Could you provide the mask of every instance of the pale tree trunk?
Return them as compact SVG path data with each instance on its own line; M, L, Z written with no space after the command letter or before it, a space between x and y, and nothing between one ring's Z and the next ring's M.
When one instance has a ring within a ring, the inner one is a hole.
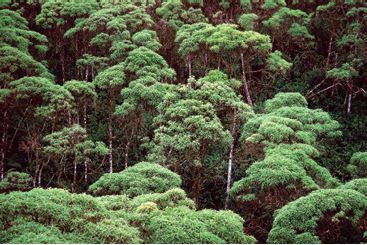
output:
M350 93L349 92L348 97L347 112L349 114L351 110L351 106L352 94Z
M243 53L241 51L241 57L242 75L242 80L243 90L244 88L243 94L244 98L246 98L247 103L252 106L253 105L251 97L249 91L248 80L247 82L246 73L244 57Z
M125 170L128 166L128 156L129 152L130 140L129 140L126 145L125 158Z
M73 164L73 179L72 188L72 192L75 192L76 187L77 171L77 157L75 154L74 158L75 156Z
M87 128L87 106L88 105L84 104L83 109L83 125L86 130Z
M84 169L85 167L84 174L84 180L86 184L88 181L88 162L86 159L84 162Z
M110 98L109 103L109 111L108 128L108 132L109 150L109 172L112 173L113 171L113 151L112 153L113 147L113 132L112 125L113 107L113 103L112 98Z
M83 109L83 127L84 127L86 131L87 129L87 106L88 105L84 104ZM84 180L86 184L88 181L88 161L89 160L85 159L84 164Z
M192 76L192 67L191 60L192 59L188 58L188 63L187 64L188 66L189 78Z
M40 166L39 159L39 155L37 149L35 154L36 156L36 167L33 179L33 187L36 187L38 177Z
M232 134L233 140L230 147L229 157L228 164L227 181L226 194L225 205L225 209L227 209L229 201L229 196L231 184L232 172L232 165L233 161L234 149L236 134L237 115L237 111L235 109L234 111L232 125Z
M331 53L333 38L333 36L331 35L329 40L328 49L328 53L326 63L326 69L327 69L329 68Z
M7 149L6 145L7 143L7 137L9 124L5 121L7 121L7 110L4 114L3 121L6 124L3 126L3 130L1 140L1 147L0 164L0 181L4 179L5 165L5 153Z

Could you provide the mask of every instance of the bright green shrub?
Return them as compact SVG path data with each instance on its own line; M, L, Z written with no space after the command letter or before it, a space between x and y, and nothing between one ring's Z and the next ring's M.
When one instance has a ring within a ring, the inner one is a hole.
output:
M350 181L339 187L341 189L350 189L355 190L367 196L367 178L361 178L359 179L354 179Z
M122 244L141 243L140 234L137 228L133 227L130 227L124 219L111 217L112 218L101 221L103 222L93 223L87 223L82 229L82 235L81 233L82 238L85 243L96 243L103 244L101 243L108 244L115 243Z
M217 211L207 210L195 212L195 211L186 207L177 207L175 208L167 208L164 210L156 213L151 219L147 225L148 230L151 234L148 241L154 243L185 243L189 244L194 243L232 243L237 242L252 243L256 241L253 238L244 234L242 230L242 220L240 217L229 211L224 211L228 213L217 213ZM226 227L227 222L232 222L230 221L235 221L230 227ZM229 229L233 229L228 235Z
M367 218L366 214L367 206L367 197L359 192L352 190L332 189L317 190L308 195L290 203L279 210L275 213L275 217L272 228L269 234L268 243L342 243L346 242L357 243L363 242L363 234L366 230L365 223Z
M120 210L124 210L128 209L131 205L130 204L130 199L125 195L108 195L104 196L96 197L97 200L103 205L104 205L107 210L117 211Z
M4 230L0 231L0 242L4 243L5 242L21 244L20 243L26 244L29 243L71 243L71 241L68 241L63 235L59 229L53 226L46 226L42 224L32 221L28 221L21 218L14 221L9 229Z
M91 196L83 194L72 194L65 190L59 189L34 189L28 192L14 192L4 195L0 195L0 219L3 225L10 224L14 220L20 217L29 220L33 220L45 225L53 225L59 228L61 231L66 232L76 229L90 220L97 222L107 215L104 207Z
M367 152L357 152L352 155L350 162L350 163L347 167L347 168L351 175L355 178L362 178L367 177Z
M103 204L93 197L85 194L72 194L65 190L59 189L34 189L28 192L15 192L0 195L0 230L7 236L1 236L4 243L12 242L31 243L133 243L137 243L141 242L139 233L137 229L129 226L125 220L115 218L112 213L107 211ZM21 236L17 235L19 231L24 231Z
M237 214L231 211L227 210L223 210L219 211L209 209L205 209L197 212L198 221L199 220L207 225L207 229L212 233L216 235L222 239L227 243L238 244L251 244L256 242L256 239L254 237L246 235L243 231L243 224L244 220Z
M173 188L181 186L181 180L179 176L173 172L159 165L146 162L141 162L119 173L104 174L102 177L89 187L89 192L96 196L109 195L116 195L125 194L130 197L134 197L139 195L151 193L161 193Z
M0 193L4 192L19 191L27 191L31 189L32 180L31 176L27 173L17 172L8 172L6 176L0 183Z
M195 207L194 203L191 199L187 198L186 192L179 188L175 188L162 193L156 193L140 195L136 197L131 200L130 205L135 208L140 206L141 204L149 202L155 203L159 209L163 209L167 207L173 207L186 206L192 209L196 208Z

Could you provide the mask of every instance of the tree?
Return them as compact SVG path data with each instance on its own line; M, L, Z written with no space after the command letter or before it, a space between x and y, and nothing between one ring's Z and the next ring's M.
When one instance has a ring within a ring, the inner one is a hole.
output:
M73 178L71 190L73 192L75 192L77 187L77 167L81 160L87 161L85 158L89 155L95 154L98 155L106 155L108 152L106 146L101 142L97 142L95 143L87 139L86 129L75 123L71 128L65 128L60 131L55 132L44 137L43 140L47 145L42 149L45 153L50 155L54 157L55 164L58 169L57 178L59 183L62 173L67 166L64 165L64 160L71 159L73 167ZM87 174L87 166L85 166L85 177Z
M84 128L87 129L87 111L88 105L93 105L95 102L97 95L94 88L95 85L93 83L89 83L75 80L70 80L72 81L67 81L64 85L65 88L72 94L75 99L76 104L77 118L76 123L81 124L82 124ZM80 121L80 113L82 113L83 117L82 123Z
M270 232L268 242L273 243L294 243L298 242L307 243L333 243L351 241L358 243L364 241L363 234L366 230L366 214L367 200L365 195L353 190L326 189L313 192L307 196L292 202L276 212L272 230Z
M150 158L158 161L163 164L168 165L172 164L172 168L177 170L182 169L189 168L193 174L192 183L192 190L194 194L195 205L199 206L199 201L201 186L201 178L205 164L207 154L210 146L219 142L225 146L228 144L231 139L230 133L224 129L215 113L213 106L209 103L205 103L195 99L182 99L167 106L162 102L162 114L157 116L154 120L157 127L155 130L154 145ZM187 167L185 162L190 163ZM182 157L185 161L180 160Z
M256 238L260 241L266 241L268 232L271 228L272 216L275 210L311 191L321 188L333 188L339 185L339 181L333 177L327 169L319 165L315 160L319 155L317 140L322 137L334 137L340 135L339 124L330 118L327 113L317 109L307 109L307 102L303 96L297 93L279 93L272 99L265 101L265 114L253 117L245 124L240 141L244 140L251 144L259 144L263 146L264 158L252 164L246 171L246 176L233 184L231 193L236 199L236 210L243 214L249 222L248 227L256 233ZM255 228L260 225L261 231Z
M342 93L345 97L344 103L346 107L347 114L351 112L352 97L362 96L366 96L366 87L360 81L365 79L365 74L362 67L366 66L366 56L364 51L366 48L366 40L367 36L363 27L367 23L364 17L366 10L366 3L355 1L331 1L326 4L317 6L315 16L316 28L324 33L323 39L327 42L320 42L319 46L324 45L327 47L327 52L325 52L322 65L323 77L313 88L309 90L308 95L310 97L328 93L333 95Z
M44 29L53 47L52 50L55 54L59 56L59 62L61 74L61 80L63 83L67 80L66 69L68 62L70 62L66 59L70 56L66 54L65 46L66 47L69 45L68 40L65 40L64 35L69 29L73 27L74 23L80 18L84 18L98 9L98 5L96 1L92 0L85 2L78 2L74 1L66 2L61 2L52 0L46 2L42 4L41 12L37 15L36 19L36 23Z
M188 67L188 77L190 78L192 75L192 62L200 53L204 53L205 56L204 61L204 66L207 70L208 60L208 51L205 44L207 39L210 35L210 30L214 28L211 24L205 23L199 22L201 23L188 24L182 25L177 32L175 40L179 45L178 53L179 53L181 57L185 59L186 66Z
M201 210L196 212L186 207L178 207L176 208L167 208L158 215L153 216L148 224L148 228L152 233L149 240L153 243L184 242L185 243L253 243L256 241L253 237L243 234L242 229L242 218L230 211ZM224 223L228 225L223 226Z
M0 192L3 193L7 193L13 191L29 191L31 188L32 179L30 175L26 173L18 172L12 171L14 172L8 172L6 176L0 183Z
M204 77L197 80L193 79L189 80L188 86L193 89L193 97L201 101L205 101L210 103L213 105L217 115L226 129L230 130L233 139L230 146L228 160L227 182L226 193L225 208L227 208L229 201L229 196L232 179L233 160L235 152L235 145L237 137L237 133L246 121L253 116L251 108L241 100L240 96L237 95L236 92L240 86L240 82L234 79L229 79L227 75L220 71L216 70L212 70Z
M1 223L0 242L48 242L52 241L69 242L78 242L89 243L93 242L128 243L139 243L142 241L138 230L134 227L129 226L124 219L116 219L99 201L92 197L84 194L73 194L61 189L39 189L35 188L29 192L15 192L5 195L0 195L0 201L1 211L0 215Z
M248 79L248 74L253 72L251 70L252 64L256 59L254 58L260 57L264 58L266 63L267 58L271 52L272 46L269 36L252 31L244 31L244 32L237 30L237 25L226 24L222 24L217 26L210 36L207 40L207 44L214 53L221 54L219 62L223 62L230 76L233 76L234 72L233 64L237 63L238 57L238 53L240 54L240 58L242 74L243 97L244 97L249 105L253 104L249 90ZM290 65L283 61L281 62L287 64L282 66L282 71L289 69ZM223 58L224 54L228 56L227 61ZM278 60L281 59L278 55ZM274 62L272 62L273 66Z
M94 82L97 87L106 92L107 96L108 104L108 136L109 158L109 172L112 173L113 171L113 141L114 137L113 132L113 115L115 108L115 103L118 96L122 88L126 82L125 79L125 75L124 71L125 67L124 64L119 64L109 68L98 74Z
M347 168L353 178L366 178L367 176L367 152L357 152L353 154L349 165L347 165Z
M119 173L109 173L104 175L92 185L89 188L89 192L97 196L108 195L118 195L125 194L131 197L133 197L144 194L153 193L161 193L173 188L181 186L181 179L178 175L159 165L147 162L142 162L130 167Z

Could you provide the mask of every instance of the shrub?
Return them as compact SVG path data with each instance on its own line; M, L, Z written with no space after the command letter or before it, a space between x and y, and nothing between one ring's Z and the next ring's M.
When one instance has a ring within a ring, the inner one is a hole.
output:
M141 162L119 173L104 174L102 177L89 187L89 192L96 196L125 194L130 197L134 197L139 195L151 193L161 193L173 188L181 186L181 178L175 173L159 165L146 162Z
M0 183L0 193L7 193L13 191L29 191L31 188L32 180L31 176L27 173L19 172L8 172L6 176Z
M269 234L268 243L354 243L367 242L363 239L363 235L367 228L367 217L366 213L367 207L367 197L364 195L354 190L344 189L324 189L315 191L288 204L276 212L272 228Z

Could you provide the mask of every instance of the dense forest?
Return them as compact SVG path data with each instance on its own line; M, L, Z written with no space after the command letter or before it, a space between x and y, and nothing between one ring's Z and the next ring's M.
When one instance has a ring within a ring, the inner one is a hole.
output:
M0 243L367 243L367 2L362 0L76 0L0 0Z

